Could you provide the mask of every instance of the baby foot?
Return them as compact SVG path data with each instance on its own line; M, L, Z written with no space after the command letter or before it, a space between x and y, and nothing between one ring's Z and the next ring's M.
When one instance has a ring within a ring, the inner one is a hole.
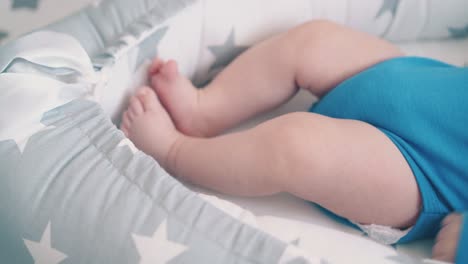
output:
M462 216L458 214L451 214L444 219L441 230L439 232L436 239L436 244L434 245L432 254L434 259L447 262L454 263L457 252L458 245L462 222Z
M149 72L153 89L155 90L162 103L169 113L177 129L187 135L194 136L204 136L203 127L204 124L199 107L199 98L200 90L196 89L190 81L179 73L177 63L172 60L165 62L157 58L153 63Z
M148 87L143 87L138 91L136 95L131 98L128 108L124 113L122 119L121 129L125 134L140 150L153 157L165 168L168 163L168 157L174 145L182 135L176 129L167 112L163 107L154 91Z

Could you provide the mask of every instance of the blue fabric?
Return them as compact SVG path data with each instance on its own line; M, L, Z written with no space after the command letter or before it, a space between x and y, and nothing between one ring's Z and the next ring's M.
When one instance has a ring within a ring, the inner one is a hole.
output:
M460 68L430 59L414 57L400 57L382 62L358 74L342 83L311 108L312 112L336 118L361 120L375 126L390 138L403 154L411 168L419 186L423 200L422 211L415 225L409 233L399 241L400 243L435 236L445 215L453 211L463 211L468 209L468 193L466 189L468 185L468 164L465 159L468 155L468 102L468 68Z
M468 212L466 212L461 216L463 217L461 230L460 237L458 245L458 249L456 259L456 264L464 264L468 263L468 216Z

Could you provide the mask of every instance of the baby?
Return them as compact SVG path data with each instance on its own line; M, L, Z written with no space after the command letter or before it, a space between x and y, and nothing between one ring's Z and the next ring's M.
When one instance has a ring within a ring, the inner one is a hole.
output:
M361 225L377 224L403 230L399 243L435 235L444 217L455 211L468 210L468 164L465 159L468 155L466 122L468 87L468 69L459 68L429 59L406 57L393 45L375 37L326 21L312 21L258 44L241 55L208 85L202 89L196 89L188 79L179 74L176 62L156 59L150 68L151 88L144 87L131 99L120 128L139 148L156 159L167 171L184 180L228 194L248 196L258 196L287 192L318 204L338 215ZM275 118L243 132L222 134L226 130L256 115L279 106L295 95L300 88L307 90L321 99L309 112L291 113ZM435 258L454 262L462 223L461 215L451 215L445 220L433 252Z

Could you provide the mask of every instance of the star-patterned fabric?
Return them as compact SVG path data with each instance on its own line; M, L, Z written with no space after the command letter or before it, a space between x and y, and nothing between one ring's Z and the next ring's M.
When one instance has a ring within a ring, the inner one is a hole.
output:
M158 228L154 235L150 237L139 236L134 234L133 237L140 256L141 255L140 264L165 263L169 262L172 259L180 254L188 248L182 244L175 243L170 241L167 234L167 222L165 219Z
M381 35L383 36L387 36L389 31L389 30L393 27L397 12L397 9L399 5L401 0L381 0L383 1L381 6L376 15L375 18L378 19L387 14L391 15L391 21L387 26L385 30Z
M4 38L5 39L8 35L9 34L5 31L0 30L0 44Z
M2 29L6 32L9 32L9 40L40 26L49 24L90 4L95 5L100 2L110 2L107 0L100 1L92 0L81 0L64 2L60 0L5 0L0 3L0 25L6 25L9 27ZM412 3L408 3L400 0L379 0L370 2L354 0L349 0L350 4L347 6L357 5L353 2L359 2L364 7L357 9L364 13L358 17L367 18L366 12L369 12L369 18L378 19L388 16L388 21L385 25L378 23L373 27L382 27L380 30L384 37L389 33L389 25L393 25L394 20L401 12L405 19L398 27L418 25L423 22L417 22L418 17L422 19L428 15L424 14L418 10L429 10L422 7L412 6ZM425 34L426 29L420 29L418 33L424 37L437 38L453 36L459 36L456 25L459 23L468 23L456 17L464 15L463 10L466 10L468 4L462 2L465 0L456 0L454 1L437 3L431 3L430 9L436 12L440 9L441 14L435 13L430 14L438 20L446 21L445 27L439 27L431 22L432 17L428 17L428 26L434 24L434 28L428 28ZM319 10L325 11L321 13L339 13L343 7L318 2L314 2L313 9L320 13ZM296 7L300 7L307 8L307 0L300 0L294 3ZM15 19L21 20L21 23L15 23ZM394 39L394 33L387 36ZM407 17L411 17L411 20L406 21ZM278 3L285 0L276 0ZM200 1L211 1L209 0L197 0ZM417 39L422 36L416 36ZM416 37L410 37L411 40ZM373 22L371 20L366 23ZM325 10L330 7L330 10ZM342 19L337 17L338 20Z
M225 41L221 44L208 46L207 49L210 53L214 60L210 66L208 72L205 77L198 81L197 84L200 88L204 86L215 76L223 69L234 59L239 55L248 49L248 46L240 45L236 43L235 36L235 30L233 27L230 32Z
M450 33L453 38L464 38L468 37L468 24L464 25L466 26L458 27L449 27L448 29Z
M136 60L134 68L136 70L143 62L151 60L157 56L157 47L160 41L161 41L168 29L167 27L162 27L164 28L157 29L154 33L150 34L147 38L145 38L139 46L137 59Z
M25 239L23 239L26 246L33 259L35 264L58 264L67 257L66 255L57 250L52 247L51 241L51 237L50 222L46 228L39 242L32 241Z
M400 0L383 0L382 5L378 11L376 15L376 18L378 18L387 13L387 12L394 16L396 15L397 9L400 2Z
M232 263L285 263L290 260L300 263L320 263L320 258L309 258L299 249L239 220L225 213L182 185L163 170L155 160L141 152L117 129L97 103L85 99L86 93L72 91L89 90L89 85L98 87L89 71L91 67L89 58L79 58L83 51L78 42L58 33L39 32L26 37L17 44L29 50L23 51L7 48L4 55L0 49L0 69L4 69L0 76L1 106L10 108L0 115L0 229L0 261L7 263ZM53 52L36 53L43 48L39 40L47 42L44 46L52 49L59 43L66 47ZM78 71L80 78L60 78L65 71ZM49 62L48 57L54 57L53 64ZM54 52L63 53L55 56Z
M13 141L0 141L0 148L2 171L0 190L2 194L14 193L21 194L18 198L2 200L1 217L15 216L15 222L1 228L8 228L9 234L0 237L0 244L10 243L10 252L0 247L0 256L12 261L11 253L28 260L20 263L83 263L144 263L249 263L253 261L260 263L281 263L281 259L295 259L307 263L320 263L318 259L307 258L300 249L288 249L288 244L241 222L214 207L173 179L151 158L138 151L134 152L120 131L115 128L96 103L82 100L77 100L45 113L40 121L46 126L55 128L36 133L29 139L24 152L19 152ZM15 163L10 163L16 157L22 157ZM37 192L46 187L46 192Z
M210 68L210 70L214 70L226 67L232 60L249 48L247 46L237 45L235 42L235 31L236 30L232 29L226 41L222 45L218 45L208 46L209 51L213 54L215 58L215 62L213 64Z
M12 1L12 5L11 8L13 9L26 8L34 10L37 9L39 0L10 0Z
M45 26L77 11L95 1L96 0L76 0L72 1L52 0L2 0L0 3L0 45L16 38L37 28Z
M303 255L303 250L344 264L359 255L363 263L391 263L398 261L413 263L415 258L396 253L394 248L384 248L367 239L360 231L343 227L317 213L311 221L301 214L314 210L308 207L293 213L290 208L299 203L269 198L256 215L242 209L190 191L170 176L122 135L108 119L108 114L118 114L120 110L112 107L104 113L97 103L79 99L58 107L52 106L29 112L28 126L34 133L25 133L21 129L4 130L4 120L14 123L9 116L0 116L0 261L5 260L11 263L141 263L165 261L172 263L274 263L279 262L294 263L321 262ZM316 17L310 16L310 1L297 1L293 7L288 0L271 1L267 6L263 0L246 1L214 0L184 1L179 0L131 1L104 0L99 4L66 21L51 25L48 29L69 34L81 43L93 61L103 50L111 58L110 65L98 65L106 84L97 97L102 106L113 100L113 104L122 107L126 97L137 85L134 77L145 69L134 70L156 55L166 58L177 58L183 72L200 75L202 79L231 62L239 54L260 39ZM357 1L349 3L368 6L359 15L376 29L376 34L399 34L404 19L410 18L417 24L419 16L408 16L411 9L407 1ZM404 38L434 37L448 37L454 29L457 36L462 36L466 23L457 12L466 3L454 1L445 5L454 10L450 18L443 17L437 27L432 25ZM22 0L17 8L12 9L13 1L2 1L8 8L0 8L0 23L5 33L10 31L8 20L21 14L35 15L54 0L38 0L36 9ZM70 98L83 98L82 93L54 90L50 83L44 86L53 100L68 102ZM330 14L331 18L343 22L335 2L312 7L317 13ZM458 57L466 53L466 41L459 39L450 50ZM271 217L278 214L308 221ZM273 233L284 240L276 239L256 228ZM184 12L173 11L190 4ZM428 252L426 246L413 252ZM136 19L139 27L133 27L131 19ZM109 10L120 10L120 17ZM13 68L17 75L22 67ZM248 199L247 205L256 203ZM320 228L327 221L327 228ZM175 12L177 16L167 20Z

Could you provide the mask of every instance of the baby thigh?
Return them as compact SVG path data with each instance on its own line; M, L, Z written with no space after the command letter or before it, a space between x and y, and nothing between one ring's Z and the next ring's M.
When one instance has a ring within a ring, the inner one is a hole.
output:
M362 224L375 224L403 228L413 225L418 217L421 205L421 199L417 183L411 169L401 152L385 134L376 128L366 123L354 120L336 119L312 113L297 113L290 116L288 121L284 123L281 136L287 159L288 171L281 180L284 189L302 198L316 203L341 216Z

